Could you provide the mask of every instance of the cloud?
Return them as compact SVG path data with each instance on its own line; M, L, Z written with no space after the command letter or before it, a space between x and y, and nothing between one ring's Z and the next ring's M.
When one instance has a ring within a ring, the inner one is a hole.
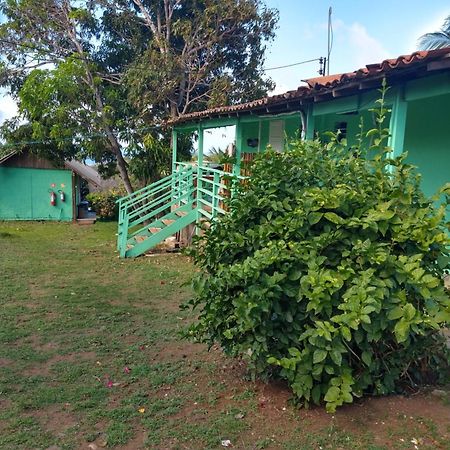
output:
M5 120L10 118L16 115L18 111L17 106L15 102L12 98L12 97L4 93L0 93L1 97L0 104L0 124Z
M366 65L366 64L379 62L390 57L389 51L385 49L381 43L369 34L364 26L356 22L347 28L348 37L349 51L353 54L353 58L359 68Z
M334 24L334 50L332 53L332 65L339 66L338 72L343 72L355 70L371 63L376 63L393 56L383 45L379 40L369 34L368 30L364 26L358 22L354 22L348 25L341 20L337 19ZM334 74L337 70L332 69Z

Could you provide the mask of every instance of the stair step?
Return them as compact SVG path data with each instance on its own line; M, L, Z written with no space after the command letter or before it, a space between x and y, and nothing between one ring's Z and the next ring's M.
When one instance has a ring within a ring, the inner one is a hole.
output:
M135 238L134 238L136 242L140 243L146 240L147 238L147 236L135 236Z
M147 230L151 233L154 234L159 232L160 230L161 232L161 228L155 227L151 227Z
M175 220L171 219L162 219L161 221L164 225L168 226L175 222Z
M131 249L134 247L132 245L128 244L127 244L126 249L127 247L127 250Z
M175 213L177 216L182 217L186 216L188 213L185 211L176 210Z

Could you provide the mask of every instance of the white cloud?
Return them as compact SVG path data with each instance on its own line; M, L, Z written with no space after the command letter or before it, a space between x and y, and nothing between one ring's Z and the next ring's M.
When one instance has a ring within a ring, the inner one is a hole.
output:
M348 51L353 55L353 59L358 67L362 67L368 64L379 62L393 56L389 54L388 50L385 49L381 43L369 34L364 26L356 22L347 27L348 41Z
M335 73L351 71L358 69L372 63L376 63L393 56L375 37L371 36L366 28L358 22L354 22L348 25L341 20L337 19L334 24L334 42L331 60L331 73Z
M17 106L15 102L12 98L12 97L4 93L2 94L0 91L0 95L2 95L0 102L0 124L6 119L8 119L16 115L18 111Z

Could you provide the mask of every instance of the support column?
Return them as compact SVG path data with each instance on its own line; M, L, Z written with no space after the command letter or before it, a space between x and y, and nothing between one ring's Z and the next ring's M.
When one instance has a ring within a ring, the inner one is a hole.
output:
M175 173L176 168L177 156L177 145L178 133L176 129L173 129L172 132L171 140L172 150L172 174Z
M202 125L199 125L198 128L198 166L202 166L203 164L203 144L204 142L203 129Z
M261 145L262 127L262 123L261 118L258 123L258 148L257 150L259 154L261 151Z
M242 147L243 143L242 126L241 122L238 120L236 124L235 133L235 140L236 144L235 159L236 159L235 163L233 167L233 173L236 177L240 175L241 160Z
M202 193L200 190L202 187L202 183L201 179L203 172L201 168L203 165L203 152L204 138L203 133L204 131L202 125L198 125L198 147L197 170L197 182L196 199L197 221L201 218L200 209L202 209L203 205L201 201L202 197ZM200 229L197 227L197 234L199 233Z
M390 136L388 142L388 146L392 149L389 155L392 159L399 156L403 153L406 126L407 112L407 102L404 98L404 94L401 88L397 93L393 103L390 121Z
M314 133L315 131L315 116L313 116L313 105L310 105L307 112L307 120L305 138L307 140L313 140L315 137Z

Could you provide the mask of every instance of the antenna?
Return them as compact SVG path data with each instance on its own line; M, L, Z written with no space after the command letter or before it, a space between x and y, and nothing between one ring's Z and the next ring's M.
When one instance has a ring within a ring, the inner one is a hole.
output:
M333 38L332 17L332 8L330 5L328 12L328 40L327 55L327 59L326 74L329 75L330 71L330 57L333 45Z

